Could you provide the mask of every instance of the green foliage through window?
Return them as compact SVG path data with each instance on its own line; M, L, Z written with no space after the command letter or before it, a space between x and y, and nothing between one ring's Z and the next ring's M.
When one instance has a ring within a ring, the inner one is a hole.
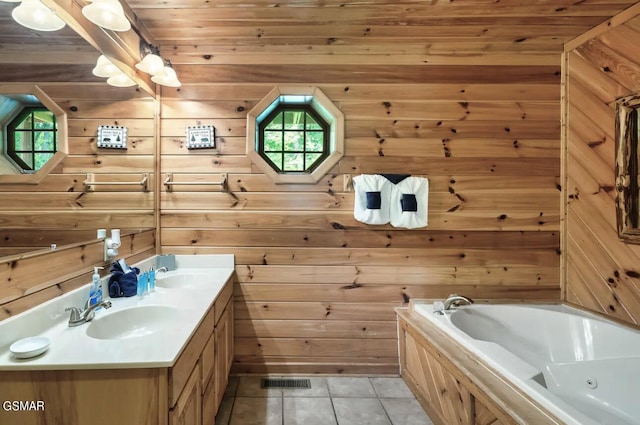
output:
M37 171L57 152L57 128L56 117L52 112L45 108L41 107L30 107L22 110L7 126L7 152L16 164L26 171Z
M277 171L283 173L292 173L310 172L327 157L329 149L328 137L329 133L329 125L307 104L281 104L259 124L259 134L258 153Z

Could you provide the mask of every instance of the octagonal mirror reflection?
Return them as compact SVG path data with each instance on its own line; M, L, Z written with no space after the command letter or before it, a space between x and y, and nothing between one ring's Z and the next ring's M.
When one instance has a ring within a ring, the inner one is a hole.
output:
M30 84L2 84L0 88L0 183L17 183L36 184L57 166L67 156L67 115L40 87Z

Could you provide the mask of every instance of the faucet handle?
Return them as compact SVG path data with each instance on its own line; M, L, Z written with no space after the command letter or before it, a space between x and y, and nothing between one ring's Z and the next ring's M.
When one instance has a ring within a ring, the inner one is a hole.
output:
M442 315L446 314L444 313L445 307L444 302L439 300L437 300L433 302L433 310L434 314Z
M69 322L75 322L81 320L81 312L77 307L71 306L73 307L66 307L64 312L71 311Z

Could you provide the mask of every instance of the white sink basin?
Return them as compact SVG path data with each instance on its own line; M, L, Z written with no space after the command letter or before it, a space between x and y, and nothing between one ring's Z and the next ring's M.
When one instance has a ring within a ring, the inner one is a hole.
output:
M91 321L86 330L87 336L98 339L114 340L143 337L164 330L176 324L180 316L180 311L173 307L161 305L150 305L146 306L139 306L123 309L93 320Z
M228 271L224 270L214 270L210 269L206 271L201 270L177 271L173 271L162 273L156 275L156 286L163 288L205 289L206 288L211 288L220 284L221 276L225 277Z

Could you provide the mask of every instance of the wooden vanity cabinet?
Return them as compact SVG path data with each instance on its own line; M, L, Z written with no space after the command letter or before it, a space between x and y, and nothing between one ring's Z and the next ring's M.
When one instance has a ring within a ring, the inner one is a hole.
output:
M170 378L170 389L174 393L170 399L170 418L169 425L190 425L213 424L228 381L228 375L233 357L232 317L233 313L233 279L230 277L215 301L171 371L171 375L183 376L185 370L189 370L190 374L184 385L179 389L175 384L176 380Z
M125 424L148 425L212 425L228 381L228 375L233 357L233 278L230 278L197 328L173 366L169 368L122 369L27 371L0 371L0 400L44 400L45 410L15 412L0 409L0 424L41 425L102 425Z
M234 349L233 336L233 282L229 280L214 303L214 316L215 326L202 356L203 362L206 366L206 370L203 369L202 380L203 384L202 391L202 423L208 425L214 423L216 414L218 410L228 383L228 378L233 358Z

